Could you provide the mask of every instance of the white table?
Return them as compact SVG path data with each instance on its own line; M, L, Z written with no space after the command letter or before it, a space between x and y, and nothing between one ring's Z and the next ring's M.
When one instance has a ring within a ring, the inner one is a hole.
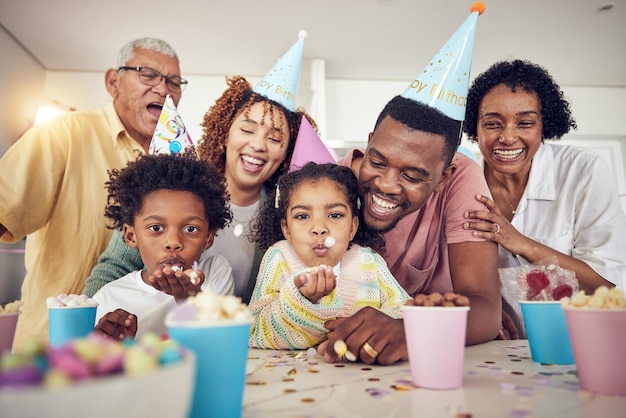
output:
M521 418L532 417L584 417L595 418L626 417L626 397L596 395L580 390L574 366L543 365L531 361L527 340L494 341L466 348L463 387L455 390L430 390L413 387L408 362L404 362L390 366L370 366L360 363L326 364L319 355L308 359L305 351L280 351L251 349L249 353L247 382L244 393L243 417L403 417L472 417L476 418L487 417Z

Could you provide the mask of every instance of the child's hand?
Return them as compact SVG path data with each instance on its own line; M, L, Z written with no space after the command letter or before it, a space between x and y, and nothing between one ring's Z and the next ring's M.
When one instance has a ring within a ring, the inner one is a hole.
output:
M313 303L317 303L318 300L325 296L329 295L336 287L336 276L333 271L332 267L320 265L317 269L313 269L312 272L300 274L294 278L294 284L307 299Z
M175 300L180 303L190 296L193 296L201 291L201 286L205 280L204 272L200 269L191 269L174 271L171 267L165 267L164 269L155 271L148 279L148 280L154 288L170 295L174 296Z
M95 327L95 331L99 332L105 335L120 341L128 337L133 338L135 337L137 330L137 317L134 315L122 309L116 309L115 311L107 313L102 317L100 319Z

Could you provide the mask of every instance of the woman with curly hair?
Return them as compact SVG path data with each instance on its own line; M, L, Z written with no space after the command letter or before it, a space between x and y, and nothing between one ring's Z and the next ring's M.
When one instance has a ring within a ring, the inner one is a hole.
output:
M489 211L467 213L466 229L473 229L476 236L487 238L499 244L499 268L539 262L554 256L561 267L574 271L582 290L592 292L600 285L624 287L626 243L626 217L621 207L613 175L600 156L590 151L570 146L548 143L544 141L558 139L577 126L569 107L559 86L545 69L528 61L516 60L496 63L474 80L468 94L464 129L470 140L478 143L484 162L484 174L493 198L481 195L478 200L485 203Z
M287 171L293 150L301 118L305 116L316 129L316 124L303 109L291 111L279 103L256 92L243 76L227 77L227 88L205 115L202 122L203 135L199 142L198 151L201 158L215 165L226 178L231 210L233 214L232 222L216 234L214 244L203 256L223 255L233 267L234 294L247 302L252 291L262 254L248 238L249 232L248 224L258 210L259 204L265 197L266 191L273 188L278 177ZM92 295L105 284L139 268L141 260L137 252L127 248L120 233L115 232L107 250L100 257L99 262L87 280L85 294Z

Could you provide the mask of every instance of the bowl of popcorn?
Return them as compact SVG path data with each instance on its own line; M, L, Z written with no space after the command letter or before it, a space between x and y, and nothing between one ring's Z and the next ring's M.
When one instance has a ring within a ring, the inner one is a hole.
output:
M196 354L195 388L189 418L197 418L212 416L221 416L236 417L241 415L252 316L246 305L242 303L240 298L230 295L219 295L209 291L203 291L192 297L187 298L186 302L178 306L166 319L166 324L170 337L178 341L185 347Z
M592 295L588 295L582 290L570 298L566 298L561 301L564 310L571 341L581 389L598 394L626 396L626 346L626 299L621 289L599 286Z
M4 305L0 305L0 354L7 351L11 351L15 332L20 311L21 301L17 301L11 302Z
M141 339L119 342L97 333L93 333L84 338L72 340L62 347L54 347L37 340L30 340L19 353L4 353L0 363L0 410L4 417L32 417L44 415L61 416L67 418L78 417L146 417L150 416L187 417L193 389L194 356L175 341L161 338L155 334L146 334Z

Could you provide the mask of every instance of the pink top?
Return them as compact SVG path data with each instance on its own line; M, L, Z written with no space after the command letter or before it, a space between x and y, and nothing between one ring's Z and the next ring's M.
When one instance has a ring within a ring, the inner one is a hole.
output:
M472 231L463 229L464 213L469 210L487 210L486 206L474 199L477 194L491 196L479 164L457 151L451 163L456 166L456 170L441 191L433 193L421 209L403 218L394 229L385 234L386 244L385 258L394 277L411 296L421 293L444 292L453 291L448 258L447 244L466 242L481 242L486 240L472 236ZM354 158L364 155L360 150L351 150L338 164L349 166Z

